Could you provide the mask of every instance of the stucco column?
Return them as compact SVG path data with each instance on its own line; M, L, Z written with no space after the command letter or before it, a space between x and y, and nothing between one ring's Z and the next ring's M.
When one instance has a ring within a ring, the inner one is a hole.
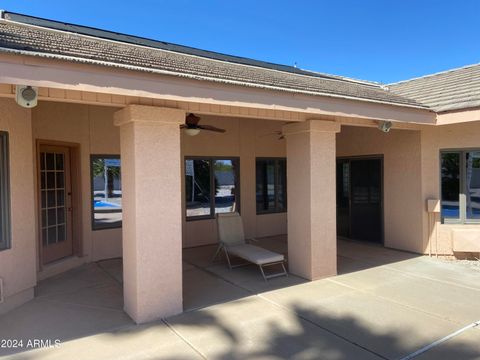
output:
M181 171L180 124L185 121L185 112L181 110L138 105L130 105L114 114L115 125L120 127L123 205L123 253L124 309L136 323L143 323L182 312L182 250Z
M288 251L289 271L294 274L310 280L336 275L337 271L336 224L336 133L340 131L340 125L334 122L318 120L309 121L285 125L283 131L287 141L287 178L288 210Z

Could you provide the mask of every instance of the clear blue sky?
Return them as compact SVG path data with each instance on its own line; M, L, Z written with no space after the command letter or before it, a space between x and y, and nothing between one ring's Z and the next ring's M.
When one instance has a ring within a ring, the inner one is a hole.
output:
M296 62L301 68L387 83L474 63L480 62L480 0L415 0L287 1L237 0L197 1L175 0L166 1L140 0L131 1L85 0L0 0L0 8L11 11L73 23L91 26L210 50L273 62L292 65Z

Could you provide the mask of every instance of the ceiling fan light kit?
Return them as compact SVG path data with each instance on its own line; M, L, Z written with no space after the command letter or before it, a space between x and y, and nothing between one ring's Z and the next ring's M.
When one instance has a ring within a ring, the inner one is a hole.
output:
M185 128L184 131L186 135L191 136L195 136L199 134L200 133L200 129L196 128Z
M185 124L180 125L180 128L183 129L188 136L195 136L199 134L201 130L217 132L221 133L225 133L225 129L218 128L210 125L199 125L200 119L201 118L197 116L192 113L191 113L186 116L186 119Z

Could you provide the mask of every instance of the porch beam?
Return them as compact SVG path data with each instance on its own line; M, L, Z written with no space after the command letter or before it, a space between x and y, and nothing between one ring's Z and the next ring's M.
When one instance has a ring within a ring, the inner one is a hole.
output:
M312 120L306 122L284 125L283 132L287 141L288 231L288 251L289 271L294 274L310 280L315 280L337 274L336 221L336 133L340 131L340 124L332 121Z
M182 312L182 238L180 130L179 125L185 121L185 112L182 110L139 105L130 105L114 114L115 124L120 127L120 135L122 170L123 212L123 267L124 289L124 308L136 323L143 323Z

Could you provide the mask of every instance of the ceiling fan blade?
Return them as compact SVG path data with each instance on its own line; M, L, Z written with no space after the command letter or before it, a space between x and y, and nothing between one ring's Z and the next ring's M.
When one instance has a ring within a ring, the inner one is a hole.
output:
M185 124L181 124L180 127L180 129L183 129L189 127Z
M200 117L197 116L192 113L190 113L190 114L186 116L186 124L193 127L197 126L200 120Z
M277 135L280 136L282 135L282 131L278 130L274 131L267 133L259 135L259 137L264 137L273 136Z
M212 131L221 133L225 133L226 131L227 130L223 129L208 125L198 125L197 128L208 131Z

